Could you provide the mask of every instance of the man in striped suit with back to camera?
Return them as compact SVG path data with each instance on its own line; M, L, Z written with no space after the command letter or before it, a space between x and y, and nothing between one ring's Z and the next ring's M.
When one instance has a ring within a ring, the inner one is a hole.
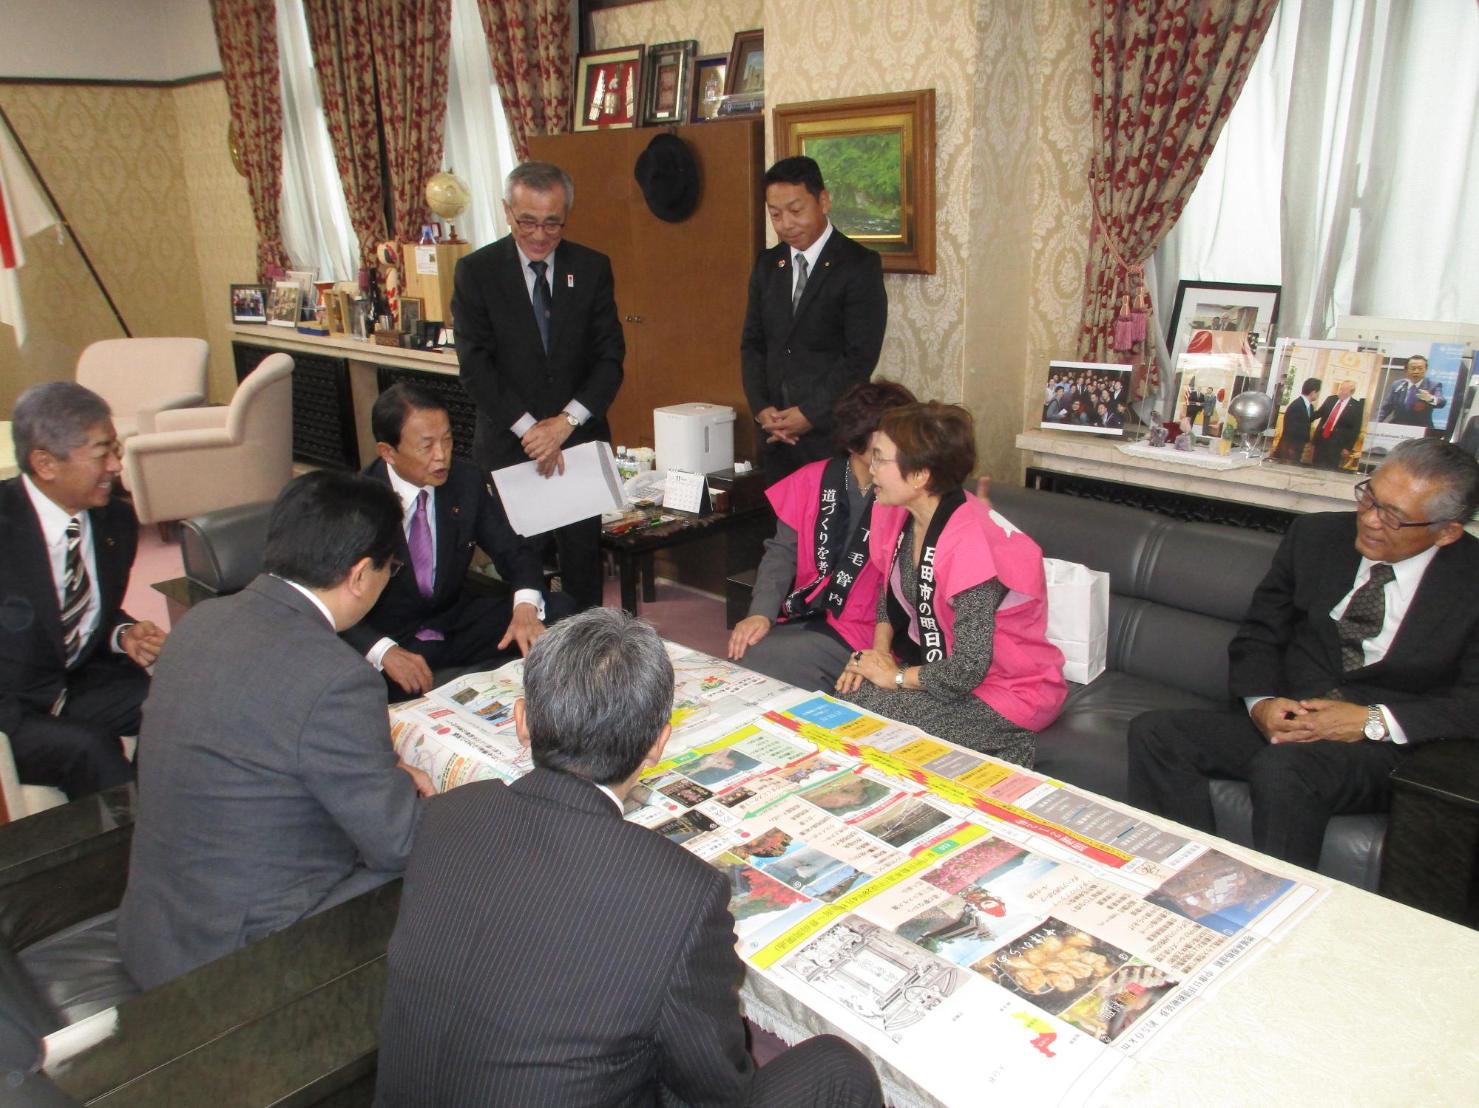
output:
M643 772L660 761L669 733L675 679L661 640L651 627L616 609L592 609L555 625L535 644L524 665L524 697L514 705L518 733L536 767L512 785L486 780L456 789L429 802L408 869L398 923L391 940L376 1097L380 1105L759 1105L858 1106L882 1104L877 1079L866 1058L831 1036L814 1037L757 1070L747 1052L737 993L745 971L737 954L726 881L720 873L670 840L622 818L624 799Z

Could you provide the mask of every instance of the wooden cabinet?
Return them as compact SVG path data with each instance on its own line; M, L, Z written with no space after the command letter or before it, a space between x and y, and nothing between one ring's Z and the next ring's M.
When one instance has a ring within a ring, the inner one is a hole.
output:
M609 415L615 444L652 446L652 409L692 401L727 404L737 409L735 457L754 460L753 422L741 387L739 348L750 268L763 243L763 207L759 189L763 166L763 125L759 119L736 119L676 128L693 153L702 179L701 199L694 214L679 224L662 221L649 211L633 172L638 157L658 131L654 128L575 133L530 138L530 158L555 162L572 174L576 194L565 236L606 253L612 260L617 306L627 345L624 384Z

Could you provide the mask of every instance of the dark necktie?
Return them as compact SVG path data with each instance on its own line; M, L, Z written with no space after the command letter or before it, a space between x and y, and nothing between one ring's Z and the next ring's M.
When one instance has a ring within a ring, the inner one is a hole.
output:
M545 279L548 263L542 260L529 262L529 266L535 277L532 299L535 317L545 352L549 351L549 337L550 317L552 301L549 284Z
M83 618L89 607L91 584L81 549L80 520L74 516L69 522L66 531L66 547L64 571L64 587L61 618L66 660L66 665L70 668L79 656L83 645L81 633Z
M808 279L808 264L804 255L799 253L795 257L795 264L797 275L793 293L793 315L798 308Z
M1394 578L1393 566L1385 563L1375 563L1371 568L1369 579L1353 595L1337 625L1341 648L1343 669L1347 672L1362 668L1365 664L1362 642L1380 633L1385 617L1384 586Z

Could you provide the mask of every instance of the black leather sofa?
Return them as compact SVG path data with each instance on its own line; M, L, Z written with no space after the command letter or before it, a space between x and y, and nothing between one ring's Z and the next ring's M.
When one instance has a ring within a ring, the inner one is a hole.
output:
M1050 492L993 486L992 505L1040 544L1045 556L1080 563L1111 575L1107 669L1090 684L1073 687L1059 719L1039 736L1036 770L1119 801L1127 801L1127 734L1130 720L1148 709L1229 708L1227 647L1278 544L1278 535L1229 526L1179 521L1157 513ZM1378 887L1387 822L1386 815L1344 815L1331 819L1319 863L1319 872L1374 892ZM1212 790L1219 836L1251 846L1251 802L1244 782L1216 781Z

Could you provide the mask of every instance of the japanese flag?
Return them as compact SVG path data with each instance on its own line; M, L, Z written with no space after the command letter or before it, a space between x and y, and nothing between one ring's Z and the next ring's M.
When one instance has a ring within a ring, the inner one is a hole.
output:
M19 288L18 271L24 261L23 240L60 221L36 183L25 161L20 155L8 126L0 120L0 322L14 328L17 347L24 343L25 326Z

